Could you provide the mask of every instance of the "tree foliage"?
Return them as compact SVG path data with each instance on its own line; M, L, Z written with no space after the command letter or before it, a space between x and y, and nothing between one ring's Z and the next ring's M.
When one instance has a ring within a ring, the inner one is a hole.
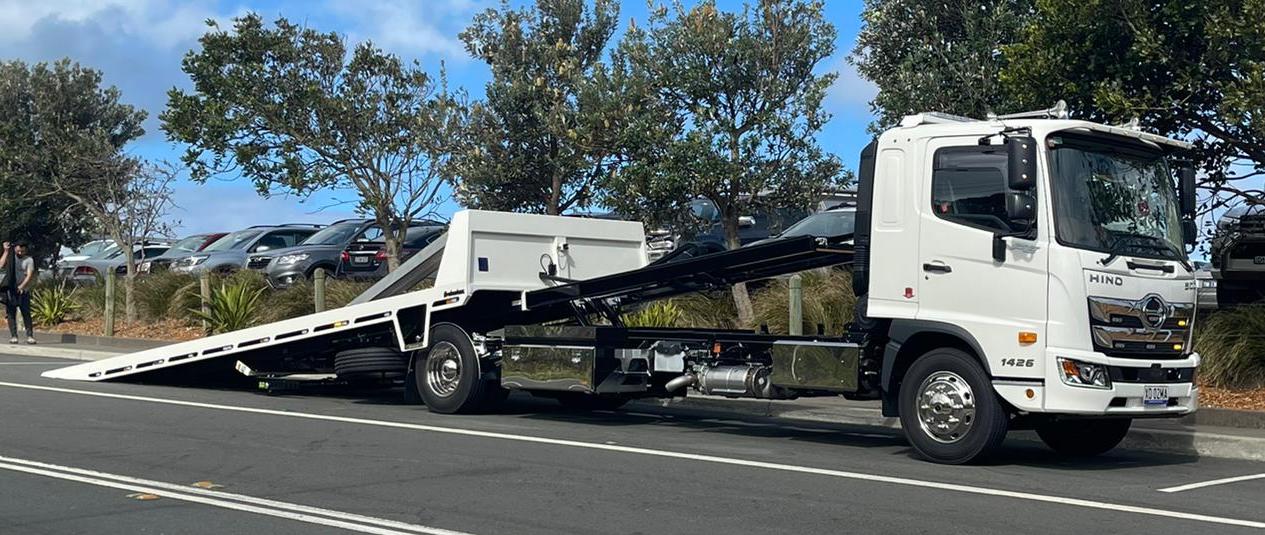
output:
M820 150L815 137L830 116L822 110L822 100L836 75L814 72L834 51L835 28L823 18L821 1L761 0L736 12L722 12L709 0L687 9L679 3L654 10L647 29L631 28L620 45L619 62L632 88L650 92L650 98L630 101L646 105L639 112L661 126L635 154L629 166L615 176L606 203L620 212L653 222L676 217L691 199L705 197L716 203L729 247L738 247L739 218L763 206L806 207L818 194L834 185L842 175L839 159ZM735 295L741 320L749 325L752 315L744 286L737 286Z
M146 113L122 102L117 88L103 86L100 72L64 59L51 64L43 63L28 65L19 61L0 63L0 187L5 193L0 199L0 231L9 239L26 239L40 256L54 253L59 245L75 246L82 242L90 230L100 230L83 207L51 186L55 182L75 182L93 186L103 171L97 164L117 157L125 144L141 136Z
M1265 0L1143 0L1109 1L1038 0L1036 13L1019 42L1003 48L1009 60L1000 78L1021 104L1034 105L1065 98L1079 116L1105 122L1124 122L1136 117L1147 129L1192 139L1204 187L1227 196L1243 196L1255 202L1265 202L1259 179L1248 185L1245 179L1265 175L1265 122L1258 121L1265 113L1265 25L1257 18L1265 9Z
M971 117L983 117L989 112L1003 113L1017 110L1012 94L1000 83L999 74L1008 62L1002 48L1019 40L1024 23L1030 19L1034 0L866 0L862 18L864 23L849 59L862 77L875 83L881 89L870 105L877 118L870 131L877 133L898 123L902 116L925 111L938 111Z
M602 58L618 21L618 4L612 0L598 0L590 10L585 0L538 0L533 7L512 10L507 3L479 14L460 36L468 52L489 65L493 77L485 86L485 99L470 105L462 150L458 155L461 197L466 205L479 208L557 214L589 205L621 162L621 131L628 109L620 99L620 82L613 78Z
M280 17L271 27L254 13L234 19L232 30L222 30L214 22L200 40L201 48L185 55L183 69L193 81L193 93L171 89L167 111L162 114L163 127L171 140L190 144L183 158L197 181L225 172L236 172L252 181L261 194L282 191L304 195L325 187L352 187L359 193L359 209L372 215L384 231L389 267L399 265L400 246L410 222L433 214L443 199L443 183L459 115L445 88L416 63L406 63L366 42L358 45L349 53L341 35L304 28Z

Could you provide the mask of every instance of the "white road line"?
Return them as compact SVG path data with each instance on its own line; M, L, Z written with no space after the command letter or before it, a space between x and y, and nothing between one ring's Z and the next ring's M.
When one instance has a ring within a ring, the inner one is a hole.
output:
M13 458L0 455L0 464L9 463L50 470L65 472L92 478L107 479L180 493L201 495L219 499L232 500L299 513L329 516L343 520L430 535L469 535L462 532L411 524L380 518L273 500L257 497L132 477L35 461ZM167 493L155 493L165 496Z
M1265 479L1265 473L1260 474L1248 475L1219 479L1159 489L1158 492L1173 493L1219 485L1259 479Z
M1074 498L898 477L715 456L645 448L503 433L380 420L375 420L319 414L235 406L62 388L0 381L0 386L126 400L227 411L413 430L447 434L599 450L756 468L907 486L1006 498L1076 507L1178 519L1199 522L1265 529L1265 522L1167 510Z
M80 470L72 468L1 457L6 462L0 461L0 469L25 473L98 486L156 495L176 500L343 529L351 531L381 535L413 535L417 533L439 535L453 535L459 532L408 524L341 512L238 495L234 495L122 476ZM88 477L77 472L95 473L103 477ZM222 499L230 496L237 501ZM393 529L378 526L390 525Z

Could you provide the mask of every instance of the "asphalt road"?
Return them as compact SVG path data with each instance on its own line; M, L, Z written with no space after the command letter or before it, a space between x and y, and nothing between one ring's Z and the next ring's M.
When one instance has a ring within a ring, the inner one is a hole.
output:
M0 355L0 533L505 533L1008 533L1122 533L1259 532L1265 529L1265 477L1168 492L1159 490L1217 480L1265 474L1265 463L1121 452L1090 460L1061 460L1036 446L1016 443L998 460L985 466L945 467L918 460L900 437L890 430L748 418L638 404L620 412L569 412L535 399L515 397L502 414L446 417L397 401L398 393L335 392L270 397L248 391L133 384L80 383L40 379L39 373L66 361Z

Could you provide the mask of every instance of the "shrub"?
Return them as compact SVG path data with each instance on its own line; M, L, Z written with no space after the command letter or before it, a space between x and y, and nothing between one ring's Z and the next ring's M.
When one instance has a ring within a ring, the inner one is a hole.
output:
M67 319L79 306L75 299L75 290L59 284L46 286L34 289L32 294L31 309L32 320L40 326L48 327L61 323Z
M312 283L305 281L299 281L283 289L281 289L265 294L266 307L261 316L261 322L267 323L289 319L313 313L315 309Z
M623 315L623 321L627 327L677 327L681 321L683 314L681 308L671 300L655 301L634 312Z
M172 319L185 320L191 319L187 310L200 307L200 291L199 280L195 276L167 271L139 277L135 289L135 302L142 318L148 320Z
M732 294L728 291L694 293L672 298L671 302L682 312L677 327L694 328L727 329L742 328L737 323L737 312L733 301Z
M218 289L213 289L207 312L197 309L191 309L193 315L206 321L213 333L223 333L242 329L255 325L260 316L259 311L265 289L253 287L249 280L239 279L231 283L223 282Z
M1198 372L1202 383L1216 387L1239 388L1256 388L1265 387L1265 305L1253 305L1218 311L1210 315L1197 326L1194 348L1204 357Z
M374 281L364 281L337 279L331 279L327 281L326 294L326 310L345 306L373 285Z
M77 306L78 314L82 316L104 316L106 288L103 277L98 276L97 281L92 284L79 285L74 293L74 300ZM117 314L122 314L125 309L125 293L119 280L115 279L116 284L114 296L114 309Z
M815 270L801 273L802 281L802 290L803 333L808 334L815 333L818 324L823 325L826 333L839 334L852 319L856 300L852 290L851 274L841 270L832 269L827 271ZM768 285L756 291L752 299L756 322L762 325L767 325L772 333L789 333L789 278L771 280Z

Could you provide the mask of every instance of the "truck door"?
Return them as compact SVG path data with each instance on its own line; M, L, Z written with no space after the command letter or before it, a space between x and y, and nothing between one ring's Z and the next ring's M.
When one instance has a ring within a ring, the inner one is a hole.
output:
M953 326L969 334L985 354L986 365L994 377L1040 377L1046 330L1048 270L1047 229L1037 228L1035 239L1008 237L1005 262L994 262L992 250L995 233L1025 230L1027 223L1009 221L1005 207L1007 155L1004 145L980 146L971 138L965 146L960 139L933 140L928 147L930 167L924 175L920 213L920 269L918 319ZM1037 343L1019 341L1019 332L1037 333ZM1044 199L1038 199L1038 214L1042 213ZM1041 218L1030 224L1036 228Z

